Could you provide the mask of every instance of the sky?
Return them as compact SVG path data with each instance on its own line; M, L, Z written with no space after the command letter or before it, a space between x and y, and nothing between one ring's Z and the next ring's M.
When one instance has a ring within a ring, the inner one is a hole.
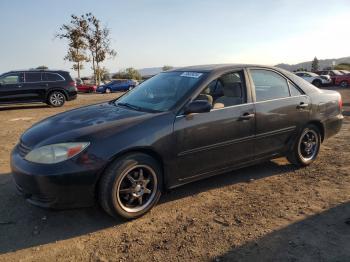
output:
M67 49L67 42L54 38L61 24L69 22L71 14L79 15L90 11L97 17L111 30L112 46L118 53L116 57L102 63L111 73L129 67L139 68L158 67L165 65L180 66L219 63L250 63L272 65L283 62L291 64L311 60L316 56L321 59L350 56L350 0L320 0L316 1L286 0L219 0L131 0L127 1L111 0L62 0L58 1L36 0L0 0L0 73L16 69L32 68L41 65L46 65L50 68L71 70L72 64L64 59ZM89 75L91 71L91 64L86 64L82 74Z

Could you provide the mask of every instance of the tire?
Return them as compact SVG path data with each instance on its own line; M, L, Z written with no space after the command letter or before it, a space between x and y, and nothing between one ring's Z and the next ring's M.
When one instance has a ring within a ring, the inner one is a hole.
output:
M129 86L128 90L130 91L131 90L135 87L133 86Z
M47 102L50 106L55 107L59 107L63 106L66 100L66 98L63 92L59 91L54 91L50 93L48 97Z
M314 86L319 87L323 84L322 83L320 80L314 80L312 83Z
M344 80L345 81L340 82L340 86L344 88L348 87L348 82Z
M111 93L111 89L110 88L106 88L105 93Z
M296 166L301 167L310 165L311 163L315 161L318 155L320 149L321 143L321 137L320 130L314 125L310 124L305 127L300 134L296 140L292 148L288 154L287 153L287 158L289 162Z
M162 169L157 161L150 156L142 153L132 153L117 159L108 167L102 176L98 185L98 199L101 206L109 215L116 218L120 216L127 219L133 219L141 216L148 212L158 201L161 195L163 182L162 181Z

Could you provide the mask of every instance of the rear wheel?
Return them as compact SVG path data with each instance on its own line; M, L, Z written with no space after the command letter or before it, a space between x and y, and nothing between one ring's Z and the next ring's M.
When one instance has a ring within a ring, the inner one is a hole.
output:
M317 79L318 80L314 80L312 83L314 86L319 87L323 84L322 83L321 81Z
M141 216L148 212L158 201L161 195L162 181L162 173L161 168L157 161L148 155L140 153L133 153L117 159L111 165L104 173L99 184L99 190L98 194L99 198L99 202L103 209L109 214L114 217L121 216L128 219L136 218Z
M48 97L48 104L54 107L60 107L64 105L66 99L64 94L60 91L54 91L50 93Z
M343 80L340 84L340 86L344 88L348 87L348 82L344 80L344 82Z
M321 137L319 129L313 125L307 125L303 130L297 139L293 147L287 156L287 159L293 164L297 166L305 166L309 165L316 159L319 152L320 147L321 143Z

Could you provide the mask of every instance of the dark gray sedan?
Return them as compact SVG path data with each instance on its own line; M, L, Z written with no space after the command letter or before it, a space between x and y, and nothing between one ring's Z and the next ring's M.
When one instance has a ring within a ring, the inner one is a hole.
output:
M62 208L88 206L97 200L106 212L113 216L119 215L128 218L139 217L151 209L158 201L163 190L277 157L286 156L290 162L298 166L310 165L316 158L322 142L339 131L342 124L342 101L339 92L321 90L293 74L278 68L253 65L209 65L188 67L161 73L146 81L116 100L61 113L38 123L25 132L12 153L11 161L13 173L18 190L32 203L44 207Z

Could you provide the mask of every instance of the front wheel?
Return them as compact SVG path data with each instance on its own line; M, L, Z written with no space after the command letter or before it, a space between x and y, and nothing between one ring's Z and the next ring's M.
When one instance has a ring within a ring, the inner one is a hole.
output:
M66 99L64 94L62 92L58 91L54 91L50 93L48 97L48 104L54 107L60 107L64 105Z
M320 149L321 141L321 137L319 129L313 125L307 125L303 130L297 139L293 147L287 156L287 159L293 164L297 166L306 166L311 164L316 159Z
M114 161L108 169L106 170L101 179L98 190L99 202L103 209L109 214L114 217L121 216L127 219L131 219L139 217L148 212L158 201L161 195L162 181L162 170L157 161L148 155L140 153L134 153L125 156Z
M348 87L348 82L346 81L342 81L340 84L340 86L344 88Z

